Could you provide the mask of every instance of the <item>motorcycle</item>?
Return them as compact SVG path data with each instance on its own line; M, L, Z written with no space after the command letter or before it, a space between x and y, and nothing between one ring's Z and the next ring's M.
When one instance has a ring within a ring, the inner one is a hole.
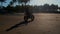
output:
M34 20L34 16L32 15L25 15L24 18L25 21L32 22Z

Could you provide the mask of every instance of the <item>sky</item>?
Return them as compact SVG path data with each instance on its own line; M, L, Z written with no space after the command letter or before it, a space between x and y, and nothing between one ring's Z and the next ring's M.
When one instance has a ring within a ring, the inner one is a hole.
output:
M28 4L33 5L42 5L46 4L46 3L50 5L53 4L60 6L60 0L30 0L30 3ZM9 2L12 0L8 0L6 1L7 3L4 3L3 6L8 6L6 5L10 3Z

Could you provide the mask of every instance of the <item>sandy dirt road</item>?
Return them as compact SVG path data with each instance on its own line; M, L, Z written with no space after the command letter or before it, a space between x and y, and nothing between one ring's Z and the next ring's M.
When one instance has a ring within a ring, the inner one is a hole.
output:
M19 27L18 28L14 28L14 29L8 32L5 31L5 30L18 23L22 21L23 21L23 15L17 15L19 16L15 15L14 16L12 15L7 15L9 16L5 15L0 15L0 34L60 34L60 14L55 14L43 13L36 13L38 14L34 14L35 18L33 22L28 23L28 25Z

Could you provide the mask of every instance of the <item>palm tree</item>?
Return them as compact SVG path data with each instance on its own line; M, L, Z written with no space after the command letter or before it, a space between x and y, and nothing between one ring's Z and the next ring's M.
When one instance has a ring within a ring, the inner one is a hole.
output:
M31 0L18 0L18 3L21 4L22 3L26 5L27 2Z
M5 0L0 0L1 6L2 9L3 2L7 1Z
M13 0L11 1L16 2L18 0Z
M13 4L14 3L18 2L19 5L22 4L26 5L27 2L31 0L12 0Z
M17 0L12 0L13 4L17 2Z
M13 2L11 1L9 5L12 7L13 6Z
M16 1L17 0L13 0L9 2L11 3L8 5L12 6Z

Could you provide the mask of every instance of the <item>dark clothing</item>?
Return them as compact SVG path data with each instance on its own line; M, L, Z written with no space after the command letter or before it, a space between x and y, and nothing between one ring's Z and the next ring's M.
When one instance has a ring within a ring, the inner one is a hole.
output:
M31 15L33 14L29 11L29 7L26 7L25 10L25 15Z

